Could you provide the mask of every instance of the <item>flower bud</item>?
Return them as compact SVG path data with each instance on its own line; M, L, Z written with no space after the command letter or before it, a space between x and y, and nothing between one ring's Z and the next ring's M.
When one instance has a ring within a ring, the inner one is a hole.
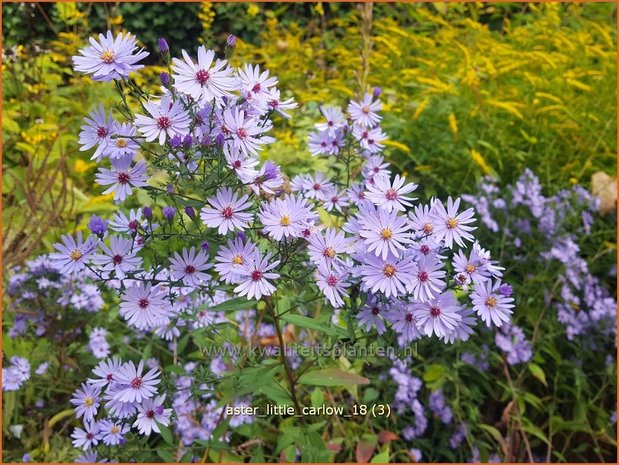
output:
M152 219L153 213L152 208L145 206L142 210L142 212L145 218L148 220Z
M161 72L160 77L160 81L163 86L168 86L170 83L170 78L169 74L165 72Z
M158 41L158 46L161 54L164 55L168 54L169 52L169 46L165 38L159 38Z
M162 208L162 213L164 217L168 220L171 224L173 220L176 212L176 211L175 207L167 206Z
M195 210L190 206L186 206L184 209L184 210L188 217L192 219L192 220L195 219L196 215L195 214Z
M382 93L382 89L379 87L374 87L373 90L372 94L373 98L378 98Z

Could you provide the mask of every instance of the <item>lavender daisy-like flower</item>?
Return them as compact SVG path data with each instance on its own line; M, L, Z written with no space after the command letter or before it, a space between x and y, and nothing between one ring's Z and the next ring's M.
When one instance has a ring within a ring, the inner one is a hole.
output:
M323 264L329 266L339 263L342 258L337 256L348 252L350 248L350 239L346 238L343 232L333 228L328 228L324 231L324 235L321 233L313 234L309 239L308 252L311 261L318 265Z
M414 299L423 302L434 298L441 293L446 283L441 279L445 277L446 273L443 269L443 262L434 255L430 254L422 256L417 265L417 271L412 277L412 281L408 289Z
M243 154L257 156L263 145L274 141L274 138L263 136L257 138L268 129L262 126L259 119L247 115L245 111L238 107L226 108L223 113L223 124L222 131L233 147L240 150Z
M374 183L367 186L366 198L381 208L385 209L389 212L393 210L405 211L407 206L412 206L411 201L416 199L405 195L414 191L418 186L413 183L404 184L406 179L397 174L392 182L386 177L380 177L374 178Z
M202 281L207 281L212 277L204 272L214 265L207 263L208 259L208 255L205 251L201 250L196 253L195 247L192 246L189 251L185 248L182 249L182 256L176 251L174 257L170 259L171 267L171 275L173 279L182 280L185 285L198 287Z
M458 210L461 200L459 197L455 202L449 196L447 204L447 210L439 200L434 202L431 215L435 222L436 226L434 233L436 241L443 241L448 248L453 248L453 243L455 242L462 247L464 246L463 238L472 242L473 236L469 233L477 227L466 226L475 221L473 208L469 208L463 212L458 214Z
M329 179L325 177L324 173L319 172L312 176L308 176L305 180L304 186L305 192L305 196L308 198L323 201L325 200L325 193L335 186L331 183Z
M120 358L114 357L101 362L93 369L93 374L98 377L89 379L88 378L88 383L102 387L115 382L119 371L122 365Z
M125 441L124 435L130 431L130 426L121 422L105 419L100 421L100 429L103 443L108 446L116 446L121 444Z
M120 211L114 214L110 226L115 232L127 233L134 236L140 228L145 228L147 223L142 219L143 211L141 208L136 210L130 209L128 218L122 211Z
M372 254L366 254L362 259L362 265L358 268L362 276L362 281L369 290L374 293L381 292L387 297L395 297L399 294L406 294L406 287L412 283L412 277L418 268L411 255L400 259L390 255L385 259L380 258Z
M430 205L421 205L421 204L414 207L413 211L409 213L412 228L418 237L425 237L432 236L437 225L436 220L431 214L432 210Z
M62 235L62 244L53 244L58 253L53 253L49 256L51 263L58 267L61 274L75 274L84 269L88 260L95 250L97 242L96 236L89 236L84 242L82 239L82 232L78 231L75 239L70 235Z
M86 421L84 424L84 429L79 428L75 428L71 436L73 439L73 446L77 448L81 448L85 451L90 448L97 445L102 438L102 436L98 422L94 421Z
M163 402L166 396L159 396L152 399L145 399L138 407L138 415L132 427L137 427L139 433L147 436L151 434L151 432L160 433L158 423L164 426L168 426L169 425L172 409L167 409L163 407Z
M456 298L453 292L446 292L436 298L423 303L415 304L412 307L419 329L427 336L435 334L439 337L443 337L454 331L463 316L459 313L460 307Z
M253 213L243 212L251 207L251 201L248 200L248 195L244 195L239 198L238 194L229 187L219 189L214 197L207 198L210 208L206 207L202 208L200 216L203 222L209 227L214 228L218 228L218 233L223 235L230 231L239 230L243 230L249 226L248 224L253 218Z
M132 158L121 158L119 159L111 160L112 169L100 168L95 178L97 183L104 186L110 185L110 187L101 194L105 195L114 192L114 199L117 203L124 201L126 197L132 195L132 187L143 187L147 185L148 176L146 173L146 162L142 160L138 162L132 167Z
M110 159L128 158L133 159L133 156L139 151L139 144L134 139L137 133L137 129L130 123L120 123L116 122L112 136L109 140L104 153L109 155Z
M408 343L414 341L422 337L422 335L418 328L416 318L411 306L409 305L397 305L395 309L386 313L386 319L392 323L392 328L401 338L401 342Z
M358 234L363 238L368 251L385 259L391 254L398 258L406 248L404 244L410 243L409 234L409 224L406 216L398 216L398 211L389 211L379 208L372 211L362 219L362 228Z
M97 463L108 463L109 461L108 459L104 458L99 459L96 451L87 451L81 454L75 459L74 463L84 463L88 464Z
M75 412L77 418L83 417L84 422L92 421L96 415L100 404L100 395L101 389L97 386L86 384L82 384L82 388L75 391L73 398L69 401L76 406Z
M379 155L370 155L366 160L363 165L363 173L365 177L390 177L391 172L388 168L391 164L384 162L384 157Z
M370 295L365 304L357 315L359 325L365 329L368 333L374 325L379 335L385 333L386 328L383 316L386 312L386 308L380 303L376 297Z
M167 305L164 296L160 291L158 287L153 288L150 284L145 284L142 282L136 282L122 295L119 310L119 315L125 318L129 324L139 329L148 329L157 325L158 321L165 316Z
M347 207L349 205L347 193L345 191L339 192L335 186L329 189L324 191L324 197L323 208L329 212L334 210L337 211L342 212L343 208Z
M380 143L387 139L387 135L378 127L370 129L359 126L355 126L353 129L353 135L358 141L360 145L367 153L372 154L380 152L384 149L384 145Z
M323 123L318 123L315 125L318 130L327 132L330 136L334 136L337 130L343 127L345 123L345 118L340 108L336 107L321 107L321 112L327 121Z
M303 237L303 232L315 223L317 216L308 204L306 199L288 193L284 199L275 199L267 204L263 204L258 216L264 227L264 231L271 237L278 241L285 237Z
M81 56L72 56L75 70L90 75L97 81L108 81L128 77L129 73L138 70L144 66L135 64L150 54L142 49L138 50L135 37L127 33L120 33L114 39L112 32L108 30L106 35L99 34L99 43L93 37L89 39L91 46L79 50Z
M373 96L365 92L363 99L359 102L351 101L348 106L348 112L354 123L362 126L369 127L379 124L381 117L376 113L382 109L382 104L380 100L373 101Z
M264 193L273 195L279 189L283 186L284 182L280 167L276 165L273 161L267 160L261 167L260 171L256 172L249 176L240 176L241 181L249 186L256 195L260 195L261 191Z
M233 71L227 64L226 60L215 59L215 51L207 50L205 46L200 46L197 51L197 63L183 50L183 60L176 58L172 59L172 66L174 82L174 87L180 92L198 100L205 102L215 99L219 101L224 97L231 97L236 83Z
M234 241L229 240L226 246L220 246L216 258L215 270L219 273L221 279L226 283L238 283L242 276L239 273L241 268L251 260L255 251L257 250L255 245L251 241L244 242L242 238L237 237Z
M111 110L107 116L103 104L100 104L98 109L93 110L88 117L84 119L87 124L81 127L78 143L80 144L80 151L86 151L96 146L97 147L90 160L100 160L105 153L111 141L111 135L115 132L117 123L113 118Z
M297 108L298 104L291 98L285 100L281 100L280 91L277 89L272 88L269 92L269 95L267 99L267 107L269 111L275 111L281 115L284 119L290 119L290 115L285 111Z
M346 290L344 289L350 285L346 280L348 276L348 272L335 269L323 263L320 263L317 269L316 276L316 282L318 287L323 293L334 308L339 308L343 306L344 302L342 297L346 295Z
M506 296L500 291L502 284L499 279L493 284L491 280L477 283L474 290L470 296L474 309L488 328L493 324L499 328L502 324L508 322L512 313L514 298Z
M121 402L126 403L141 402L154 396L156 392L155 386L160 383L159 372L156 368L149 370L146 374L142 374L144 367L144 361L140 361L136 369L134 362L130 361L122 366L118 373L117 382L118 389L113 398Z
M279 260L269 264L270 254L263 256L257 249L253 254L250 261L244 265L239 270L240 279L238 285L233 291L241 296L247 296L248 300L254 298L259 299L263 296L271 295L276 289L268 280L276 279L281 276L277 273L270 271L280 263Z
M241 96L253 106L262 109L266 109L267 102L271 97L270 89L274 87L277 83L277 77L269 77L269 71L265 70L261 74L259 65L253 66L246 64L241 68L237 72L239 84L239 89L241 92Z
M142 263L142 258L136 256L136 252L132 250L133 246L133 240L117 236L110 236L110 248L103 243L99 244L104 254L97 254L93 256L93 264L99 266L101 271L108 272L114 271L117 278L123 280L127 272L135 271Z
M150 117L139 114L135 115L135 123L139 131L144 135L147 142L158 140L160 145L164 145L167 139L176 135L183 136L188 133L191 118L183 106L181 100L172 101L169 96L163 95L159 104L150 101L143 104Z
M127 419L133 417L137 411L137 407L136 402L126 402L115 399L117 393L126 388L126 385L117 384L115 383L108 386L103 397L106 401L105 407L110 415L115 418L122 419Z

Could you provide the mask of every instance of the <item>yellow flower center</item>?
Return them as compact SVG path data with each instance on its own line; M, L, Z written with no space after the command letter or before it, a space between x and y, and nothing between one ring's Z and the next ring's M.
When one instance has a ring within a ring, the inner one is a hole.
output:
M395 274L396 270L395 266L391 265L392 264L387 264L384 268L383 272L386 277L391 277Z
M365 114L369 114L370 112L370 110L369 106L366 106L362 107L362 112Z
M119 432L119 430L120 430L118 426L115 425L110 429L111 433L115 434Z
M94 400L90 397L86 397L84 401L84 404L88 407L92 406L94 404Z
M391 239L392 235L392 233L391 229L387 228L386 228L381 231L381 237L386 240Z
M471 273L475 272L476 268L477 267L473 264L469 263L468 265L467 263L466 269L465 267L467 273L471 274Z
M326 257L330 258L334 258L336 254L336 251L331 247L327 247L324 252L323 255Z
M289 226L291 223L290 217L285 215L281 217L280 224L283 226Z
M128 143L126 139L124 139L120 138L116 140L116 146L119 148L123 148L127 147Z
M497 299L493 296L489 297L488 297L485 302L486 306L493 308L495 307L497 303Z
M236 265L240 265L244 263L244 260L242 256L238 255L237 255L232 258L232 263Z
M424 233L429 234L431 234L433 231L433 224L429 223L425 223L423 226L423 229Z
M78 260L83 256L82 252L79 250L73 250L70 255L71 260L77 261Z
M103 61L105 63L111 63L114 61L115 55L112 51L106 50L101 55L101 61Z
M448 228L453 229L457 227L458 226L458 222L456 218L449 218L446 223L446 224Z

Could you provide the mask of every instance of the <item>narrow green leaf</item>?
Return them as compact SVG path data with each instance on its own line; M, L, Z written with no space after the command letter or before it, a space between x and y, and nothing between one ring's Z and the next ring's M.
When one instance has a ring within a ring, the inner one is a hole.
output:
M369 384L369 379L356 374L347 372L337 369L327 369L323 370L318 370L304 373L298 380L298 383L307 385L326 386L357 385L362 384Z

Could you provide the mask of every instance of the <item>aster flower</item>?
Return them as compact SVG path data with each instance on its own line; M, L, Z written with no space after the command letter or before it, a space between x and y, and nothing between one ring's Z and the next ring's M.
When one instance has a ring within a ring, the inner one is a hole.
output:
M327 132L330 136L334 136L337 130L343 127L345 123L345 118L340 108L336 107L329 106L325 107L323 106L320 110L323 115L327 121L323 123L318 123L315 125L318 130Z
M219 234L225 234L229 231L242 230L248 227L248 223L253 219L253 213L243 212L251 207L251 203L248 199L248 195L244 195L239 198L237 193L228 187L219 189L214 197L207 198L211 208L203 207L200 216L203 222L209 227L216 228L217 226Z
M136 252L132 250L133 244L133 240L113 235L110 239L110 248L103 243L99 244L104 254L95 254L93 257L93 264L99 266L101 271L108 272L114 271L117 278L123 280L127 272L135 271L142 263L142 259L136 255Z
M406 287L412 283L412 277L417 269L417 265L414 261L412 256L404 257L400 259L393 256L389 256L385 259L380 258L372 254L366 254L362 259L362 263L359 269L364 284L371 292L375 293L380 291L387 297L395 296L406 293Z
M366 127L370 127L379 124L381 117L376 113L382 109L382 104L380 100L373 101L373 96L367 93L365 93L362 100L359 102L351 101L348 106L348 112L354 123Z
M153 397L156 392L155 386L160 383L159 372L156 368L149 370L146 374L142 374L144 367L144 361L140 361L136 369L134 362L130 361L122 366L118 373L117 380L117 385L118 389L113 398L124 403L141 402L145 399Z
M267 107L269 111L275 111L279 114L286 119L290 119L290 115L285 110L290 110L298 107L298 105L293 98L290 98L282 101L280 95L280 91L273 88L269 90L269 95L267 99Z
M379 209L368 210L369 214L362 219L362 228L358 234L363 238L368 251L385 259L390 254L398 258L406 248L404 244L410 243L409 225L406 216L398 216L397 211L390 211Z
M316 282L318 287L324 294L331 305L335 308L339 308L343 306L344 302L342 297L346 295L346 290L344 289L350 285L346 280L349 273L346 271L338 270L327 265L327 264L322 263L318 265L316 276Z
M233 71L227 64L226 60L215 59L215 51L207 50L205 46L200 46L197 51L197 62L196 64L184 50L182 50L183 60L176 58L172 59L172 66L174 82L174 88L180 92L198 100L205 102L215 99L220 102L223 97L231 97L236 81L233 75Z
M306 199L291 194L287 194L283 199L275 199L267 204L263 204L258 216L264 227L264 231L271 237L278 241L285 237L303 237L303 231L312 226L317 217L308 204Z
M170 259L171 267L171 275L174 280L182 280L185 285L198 287L202 281L208 281L210 277L205 271L214 265L207 263L208 257L205 251L201 250L196 253L195 248L192 246L189 251L185 248L182 249L182 256L177 252L175 252L174 258Z
M114 192L114 199L117 203L125 200L127 196L132 195L132 187L143 187L147 185L146 162L142 160L138 162L133 167L131 158L112 159L112 170L100 167L95 179L97 183L104 186L112 185L101 194L106 195Z
M86 384L82 384L82 388L75 391L73 397L70 401L76 408L75 412L77 418L83 417L84 422L92 421L96 415L100 404L100 387Z
M101 218L93 214L90 219L87 227L91 233L99 237L99 238L103 238L106 234L109 221Z
M334 211L342 212L342 209L349 205L347 194L343 191L339 193L335 186L331 188L324 191L324 197L323 208L328 212Z
M415 206L409 214L413 231L417 234L418 237L425 237L433 235L437 224L436 218L432 217L432 210L430 205L424 205L420 204Z
M103 387L116 381L117 375L122 365L120 358L114 357L101 362L93 369L93 373L98 377L89 379L88 378L88 383L94 385Z
M239 179L248 178L253 178L257 172L255 168L259 163L257 158L249 156L241 152L241 150L230 145L227 144L223 146L224 155L228 166L231 170L233 170Z
M392 329L401 337L401 341L405 343L409 343L422 337L422 335L418 328L415 314L410 305L397 305L395 309L388 312L385 315L388 321L392 322Z
M254 298L259 299L263 296L271 295L276 289L268 280L276 279L281 276L277 273L270 271L280 263L279 260L269 264L270 254L263 256L260 252L256 250L249 261L238 270L241 277L237 286L233 291L241 296L247 296L248 300Z
M149 329L156 325L159 320L165 316L167 305L164 299L164 296L157 287L153 288L150 284L144 284L142 281L134 284L122 295L119 310L119 315L125 318L129 324L139 329Z
M342 231L338 231L334 228L328 228L324 231L324 235L321 233L314 234L309 238L308 251L310 260L317 265L323 264L330 267L341 262L341 255L349 251L350 247L350 239L346 238Z
M46 374L48 370L49 366L49 362L44 362L40 364L35 371L35 374L39 376L42 376Z
M169 425L172 409L167 409L163 407L165 395L150 399L146 399L138 406L138 414L136 420L133 424L133 427L137 427L139 433L147 436L151 434L151 432L160 433L158 423L164 426L168 426Z
M472 242L473 236L469 233L477 227L466 226L475 221L473 208L469 208L463 212L458 214L458 209L461 201L458 197L455 202L449 196L446 210L440 201L435 201L433 207L431 215L435 222L436 226L434 233L436 240L440 241L444 241L445 245L451 249L454 242L463 247L464 245L463 238Z
M281 188L284 184L284 180L280 168L275 163L268 159L263 165L259 171L247 176L240 176L241 181L249 185L249 186L256 195L260 195L261 191L267 194L275 195L275 191Z
M150 54L142 49L138 50L135 38L128 33L120 33L114 39L112 32L108 30L106 35L99 34L99 43L93 37L89 39L91 46L79 50L80 55L72 57L75 70L92 76L95 81L109 81L128 77L129 73L138 70L144 66L135 64Z
M312 176L308 176L305 183L304 188L306 192L305 195L307 198L325 201L325 192L328 192L331 188L335 187L330 181L329 179L325 177L324 173L319 172Z
M474 333L474 328L477 324L478 320L473 316L474 310L463 305L459 305L458 312L461 317L460 321L454 328L453 332L445 334L444 336L440 337L445 343L453 343L457 341L466 341L469 339L470 335Z
M98 455L96 451L87 451L81 454L75 459L74 463L84 463L88 464L95 463L107 463L110 461L105 458L98 459ZM30 460L27 461L30 462Z
M324 132L313 132L308 135L308 149L312 156L325 155L331 153L331 141L332 137L325 130Z
M377 298L373 296L369 296L366 302L357 315L357 317L360 326L364 328L365 331L369 332L373 326L375 326L378 334L381 335L387 330L382 315L386 313L386 310L383 305L379 302Z
M448 291L440 295L436 298L423 303L415 304L411 307L414 313L417 321L418 328L427 336L435 334L439 337L443 337L454 331L462 317L459 312L460 308L456 297L453 292Z
M391 164L384 162L384 157L379 155L370 155L366 160L363 165L362 171L365 177L390 177L391 172L388 168Z
M77 448L81 448L85 451L90 448L97 445L102 438L102 436L98 422L94 421L86 421L84 424L84 429L79 428L75 428L71 436L73 439L73 446Z
M137 131L135 127L130 123L122 123L115 122L113 131L105 149L104 153L108 155L112 160L116 159L125 158L133 159L134 155L138 152L140 145L133 139L136 137Z
M239 274L240 268L253 259L253 253L257 250L255 245L251 241L244 242L242 238L237 237L234 241L228 240L227 246L220 246L215 261L215 269L219 274L221 279L226 283L236 283L241 279L241 275Z
M441 279L445 277L446 273L443 269L443 262L434 255L430 254L423 256L417 263L417 268L416 272L412 277L412 281L408 289L414 299L423 302L427 301L434 298L441 293L446 283Z
M387 139L387 135L378 127L372 128L372 129L355 126L353 129L353 135L357 140L362 148L366 150L370 154L374 154L380 152L384 149L384 145L380 143Z
M268 128L260 124L260 120L256 118L246 115L245 111L238 107L224 109L223 116L223 125L222 130L227 138L230 139L230 145L247 155L252 155L257 156L263 145L274 141L273 137L261 136L262 133L267 132Z
M490 327L492 322L495 326L500 327L504 323L508 323L514 307L514 298L503 295L499 290L502 284L500 280L495 281L494 284L490 280L476 284L474 291L470 295L473 307L487 327Z
M17 368L14 367L2 368L2 391L15 391L19 389L23 383L23 377Z
M167 139L177 135L182 136L188 133L190 123L191 119L180 100L174 101L173 102L169 96L163 95L159 104L150 101L143 104L150 117L138 114L135 115L135 123L140 133L144 135L147 142L158 140L160 145L164 145Z
M122 211L120 211L114 214L110 226L114 231L134 235L137 233L140 228L144 229L148 223L142 219L143 212L141 208L136 210L130 209L128 218Z
M412 206L411 201L416 199L405 195L414 191L418 186L413 183L404 184L406 178L396 175L392 183L387 177L382 177L374 178L374 184L367 186L366 198L381 208L383 208L390 212L394 209L401 211L405 211L407 206Z
M265 110L267 102L271 97L271 90L277 83L277 77L269 77L269 71L265 70L261 74L259 65L253 66L246 64L243 67L238 69L237 73L239 85L239 89L242 97L252 105Z
M106 152L111 141L111 135L115 132L117 123L113 118L111 110L107 116L103 104L100 104L98 109L93 110L85 120L87 124L82 126L79 136L80 151L86 151L96 146L96 150L90 159L99 161Z
M121 444L125 441L124 435L130 431L130 426L121 422L105 419L100 421L100 429L103 443L108 446L116 446Z
M104 394L104 398L106 401L105 407L111 416L118 419L127 419L133 417L137 411L137 407L136 402L125 402L114 397L121 391L123 390L128 386L114 383L108 386Z
M84 269L88 260L96 248L97 240L96 236L89 236L84 242L82 239L82 232L78 231L75 239L70 235L62 235L62 244L54 244L54 248L59 252L50 254L50 260L54 265L59 267L59 272L64 275L69 274L75 274Z

